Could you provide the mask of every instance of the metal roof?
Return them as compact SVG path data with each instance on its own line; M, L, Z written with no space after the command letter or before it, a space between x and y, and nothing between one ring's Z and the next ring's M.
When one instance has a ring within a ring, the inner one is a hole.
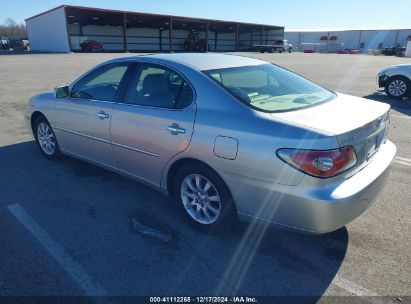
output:
M271 25L263 24L251 23L234 21L213 19L200 18L180 16L171 15L139 12L108 9L97 8L93 7L80 6L66 5L61 5L54 8L25 19L25 22L35 18L61 8L74 9L82 10L87 11L93 11L103 13L110 13L127 14L131 15L135 14L139 14L154 17L152 18L166 17L170 18L172 17L177 19L181 19L189 21L216 22L230 23L234 23L247 26L260 26L273 27L284 28L284 26Z

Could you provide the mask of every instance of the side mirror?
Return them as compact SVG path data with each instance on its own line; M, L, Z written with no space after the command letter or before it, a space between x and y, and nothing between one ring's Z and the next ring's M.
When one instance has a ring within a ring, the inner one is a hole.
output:
M69 88L68 86L60 86L62 87L57 87L55 90L55 97L58 98L65 98L69 97L70 93Z

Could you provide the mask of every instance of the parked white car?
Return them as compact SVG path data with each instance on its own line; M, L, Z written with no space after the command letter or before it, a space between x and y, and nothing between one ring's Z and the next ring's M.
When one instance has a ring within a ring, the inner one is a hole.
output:
M399 65L390 66L381 70L378 74L377 82L379 87L383 87L388 96L395 98L402 99L407 96L411 95L411 64L401 64Z

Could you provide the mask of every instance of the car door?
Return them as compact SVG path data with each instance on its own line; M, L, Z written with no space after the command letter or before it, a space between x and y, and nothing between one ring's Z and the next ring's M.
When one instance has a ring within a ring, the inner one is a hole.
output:
M163 168L172 157L188 148L193 130L196 108L194 101L194 90L185 78L172 69L160 65L141 63L136 66L130 78L122 103L118 103L114 105L111 127L111 138L119 169L149 182L159 185Z
M122 80L125 76L129 65L128 63L117 63L115 64L108 64L96 69L85 76L73 85L69 98L59 99L56 103L54 118L55 123L54 127L60 146L62 150L87 159L91 161L113 167L117 166L110 141L110 124L114 103L118 97L119 89Z

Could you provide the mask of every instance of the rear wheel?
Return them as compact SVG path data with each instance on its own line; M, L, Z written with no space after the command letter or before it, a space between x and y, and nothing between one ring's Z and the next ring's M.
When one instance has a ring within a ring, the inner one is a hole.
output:
M200 230L206 232L211 233L219 231L224 227L230 227L235 221L235 209L233 201L229 192L225 184L219 176L212 170L206 166L201 164L188 164L179 169L175 178L173 192L175 200L180 203L185 214L191 225Z
M43 155L47 158L52 159L57 159L61 155L57 140L55 134L46 118L43 116L39 116L35 121L33 130L35 139L38 146Z
M401 99L411 92L411 88L410 81L403 77L399 76L394 76L388 80L386 85L385 87L385 91L387 95L394 98Z

